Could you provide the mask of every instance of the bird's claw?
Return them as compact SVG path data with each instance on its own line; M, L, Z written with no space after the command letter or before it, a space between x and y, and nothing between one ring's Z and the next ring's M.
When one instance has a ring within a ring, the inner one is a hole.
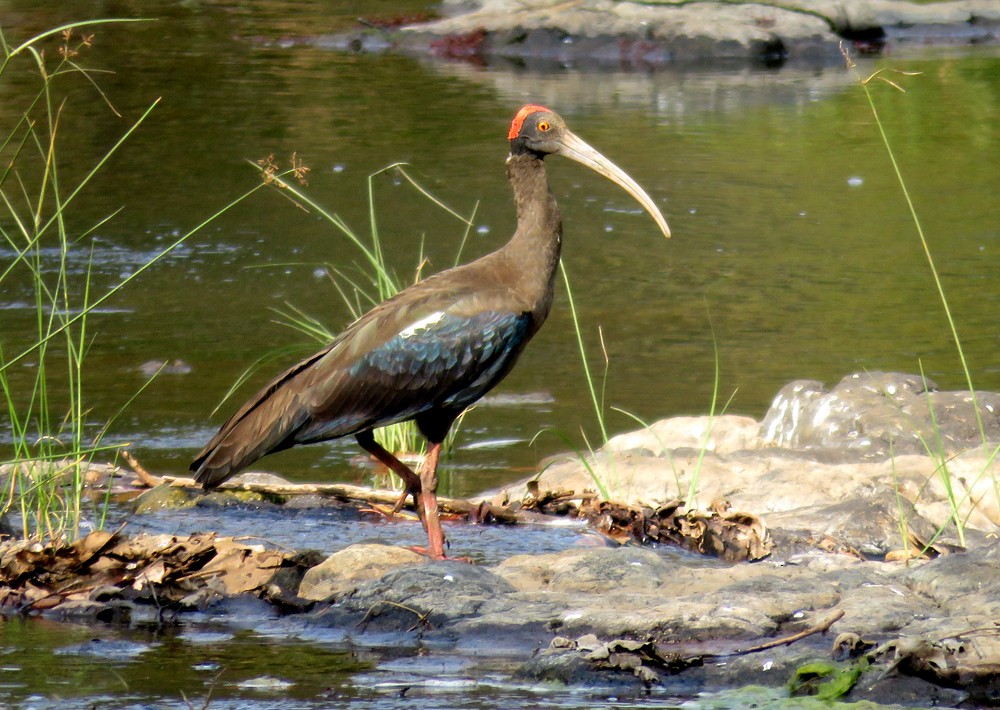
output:
M474 564L474 559L465 556L459 557L449 557L443 553L439 556L432 554L425 546L413 545L406 548L434 560L445 560L470 564Z

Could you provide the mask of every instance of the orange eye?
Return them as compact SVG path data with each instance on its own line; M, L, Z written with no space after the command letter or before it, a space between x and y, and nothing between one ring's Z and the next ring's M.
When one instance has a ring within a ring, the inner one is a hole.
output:
M545 120L540 120L537 125L537 129L541 132L547 132L550 130L551 126L549 122Z

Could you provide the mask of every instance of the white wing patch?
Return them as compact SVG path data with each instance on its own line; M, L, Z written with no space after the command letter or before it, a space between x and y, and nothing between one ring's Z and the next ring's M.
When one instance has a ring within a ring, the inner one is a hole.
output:
M412 324L401 331L397 337L406 338L411 337L419 331L424 329L441 321L446 315L446 311L438 311L427 316Z

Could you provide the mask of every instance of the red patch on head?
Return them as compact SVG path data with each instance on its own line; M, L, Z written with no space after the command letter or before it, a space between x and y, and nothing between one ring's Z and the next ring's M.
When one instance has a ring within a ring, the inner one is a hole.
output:
M524 120L531 114L541 111L551 113L551 111L545 107L540 105L529 104L522 107L517 113L512 121L508 135L508 140L514 140L520 133Z

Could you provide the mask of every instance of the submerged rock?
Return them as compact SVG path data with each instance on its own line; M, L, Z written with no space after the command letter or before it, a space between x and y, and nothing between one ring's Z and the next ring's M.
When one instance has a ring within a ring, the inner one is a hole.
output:
M187 490L164 483L149 489L140 494L133 503L133 513L143 514L165 509L187 508L194 505L198 496Z

